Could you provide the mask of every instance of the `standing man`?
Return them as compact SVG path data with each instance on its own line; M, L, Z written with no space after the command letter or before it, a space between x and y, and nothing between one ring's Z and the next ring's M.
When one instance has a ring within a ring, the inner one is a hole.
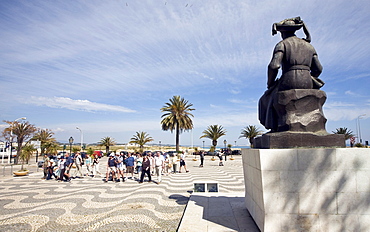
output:
M200 153L200 158L201 164L200 162L200 167L203 167L204 157L204 153L206 152L202 151Z
M66 176L66 181L71 181L70 171L74 162L72 156L68 153L66 153L66 155L65 160L66 158L65 165L65 171L64 176Z
M134 170L135 160L133 156L132 157L131 153L128 153L128 156L125 161L127 170L127 176L130 172L131 173L131 177L128 177L132 179L133 179L134 175Z
M181 173L181 170L183 166L186 172L189 172L189 169L188 171L186 165L185 161L185 157L186 157L184 153L181 153L180 158L180 164L179 173Z
M120 182L120 178L122 177L122 182L126 181L125 180L124 172L126 171L126 166L125 166L123 154L116 154L117 171L117 182Z
M75 155L74 160L76 168L75 172L74 173L75 178L79 177L83 178L83 175L81 171L82 169L82 164L83 162L80 152L79 152ZM78 173L81 176L77 176Z
M155 172L157 177L158 183L158 184L160 183L162 179L161 177L163 168L164 168L164 161L165 161L163 156L162 156L160 152L156 152L156 154L154 158L155 168Z
M116 165L116 160L113 153L112 152L109 156L108 162L107 163L107 167L106 178L104 182L108 182L110 173L112 173L112 181L115 181L115 173L117 172Z
M150 167L151 165L147 155L145 155L144 157L143 155L142 170L140 180L139 184L140 183L144 183L143 182L145 175L146 173L147 175L150 183L151 181L151 174Z

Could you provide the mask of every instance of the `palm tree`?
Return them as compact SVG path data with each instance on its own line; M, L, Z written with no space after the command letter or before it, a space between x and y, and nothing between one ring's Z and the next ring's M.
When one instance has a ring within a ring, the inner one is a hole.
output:
M254 148L253 147L254 138L262 134L262 131L257 127L253 125L250 125L241 130L241 136L240 134L239 138L246 137L244 138L249 139L250 145L250 147Z
M226 129L225 131L221 125L209 125L206 130L203 131L203 135L199 138L208 138L212 140L212 144L216 149L217 144L217 140L221 137L225 135L226 135Z
M56 141L52 141L50 142L46 142L44 146L45 148L45 153L48 154L52 154L56 155L58 152L59 145L58 145Z
M191 117L195 117L189 112L196 109L190 108L194 105L179 96L173 96L173 98L169 99L170 103L165 103L165 106L161 108L161 112L167 112L161 116L162 120L161 122L162 126L162 130L166 131L170 130L171 132L175 131L176 135L176 151L179 152L179 137L181 132L186 131L193 129L193 123Z
M99 144L99 145L104 146L105 146L106 150L106 155L108 155L109 151L109 147L115 145L116 143L114 139L110 137L107 136L107 137L102 138Z
M47 148L52 146L52 143L55 143L57 139L53 138L54 132L48 129L38 129L37 133L33 136L32 140L39 141L41 142L41 155L43 155L47 149Z
M344 134L345 138L345 140L347 140L354 136L353 133L354 132L349 129L345 127L343 128L337 128L336 131L331 131L335 134Z
M21 169L19 170L24 170L23 166L25 162L28 163L33 153L33 152L37 150L32 144L28 144L24 146L23 146L21 154L19 157L19 158L21 161Z
M86 152L89 156L92 156L94 153L94 149L91 147L89 147Z
M18 157L20 157L23 145L24 142L28 142L33 136L37 129L36 127L28 122L8 121L3 121L10 125L9 127L4 129L3 134L4 137L7 138L11 137L11 134L15 135L17 139L17 145L18 143L17 150L17 156L15 160L15 164L19 163L18 162Z
M153 141L155 140L151 137L149 135L147 132L136 132L136 135L132 135L134 136L131 138L129 143L134 143L139 145L140 146L140 150L143 151L143 148L145 144L149 142Z

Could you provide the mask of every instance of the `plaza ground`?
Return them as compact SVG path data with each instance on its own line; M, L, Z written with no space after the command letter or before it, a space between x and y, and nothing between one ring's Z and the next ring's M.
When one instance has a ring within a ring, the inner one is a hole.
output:
M218 160L211 162L211 157L207 156L203 168L199 167L200 160L193 161L194 156L188 156L187 165L190 171L163 176L161 184L155 184L156 176L152 176L155 182L139 184L135 179L130 179L125 182L114 183L112 182L104 183L101 177L94 178L86 177L79 179L74 179L70 182L58 182L54 180L42 181L43 172L33 164L29 166L30 175L22 177L12 177L10 171L10 167L1 166L0 179L0 231L178 231L225 231L258 231L244 204L244 182L241 156L234 156L235 160L228 159L223 166L218 166ZM219 183L219 193L205 194L193 194L193 185L194 181L214 181ZM102 158L100 170L104 175L106 158Z

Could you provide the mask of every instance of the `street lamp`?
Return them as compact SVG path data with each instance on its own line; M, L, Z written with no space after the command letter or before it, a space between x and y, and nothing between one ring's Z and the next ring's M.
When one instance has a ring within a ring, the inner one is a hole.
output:
M360 119L365 118L363 117L367 115L366 114L362 114L363 115L359 115L357 118L358 130L358 136L360 140L359 142L362 144L361 132L360 127Z
M12 153L12 151L13 147L12 149L13 137L13 131L14 123L19 120L26 120L26 117L23 117L16 119L12 122L10 134L10 153L8 157L8 163L11 163Z
M83 151L83 134L82 130L78 127L75 128L78 129L80 131L81 141L81 151Z
M70 150L70 156L72 153L72 145L74 141L73 137L72 136L69 138Z
M159 147L161 151L161 141L159 141Z
M203 142L203 151L204 149L204 145L205 141L201 141Z

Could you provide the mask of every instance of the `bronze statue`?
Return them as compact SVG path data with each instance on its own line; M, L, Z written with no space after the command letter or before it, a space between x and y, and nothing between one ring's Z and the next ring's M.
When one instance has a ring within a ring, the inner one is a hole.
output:
M266 129L270 129L270 132L256 138L254 142L256 148L282 148L305 147L345 147L344 136L338 135L332 135L326 132L325 125L327 120L323 113L322 107L326 100L326 93L320 89L325 83L318 78L322 71L322 66L319 61L318 56L314 48L310 43L311 37L305 24L299 17L284 20L278 23L273 24L273 35L280 31L283 40L276 45L274 50L272 59L268 66L267 89L259 101L259 119L261 123ZM307 38L301 39L296 36L295 32L302 28ZM276 79L280 67L282 70L282 74L280 78Z
M259 111L259 117L260 121L267 129L271 129L271 132L283 131L286 129L278 127L277 122L278 115L276 111L273 107L273 101L278 91L281 91L295 89L318 89L322 87L324 83L318 78L322 71L322 67L319 61L318 56L313 46L310 44L311 38L307 28L305 24L300 17L295 17L297 18L286 19L278 23L273 24L272 34L275 35L278 30L281 34L283 40L278 43L275 47L272 59L268 67L268 73L267 90L260 100ZM302 26L306 36L305 40L298 38L295 34L296 31L302 28ZM282 68L282 74L280 78L276 80L277 75L280 67Z

